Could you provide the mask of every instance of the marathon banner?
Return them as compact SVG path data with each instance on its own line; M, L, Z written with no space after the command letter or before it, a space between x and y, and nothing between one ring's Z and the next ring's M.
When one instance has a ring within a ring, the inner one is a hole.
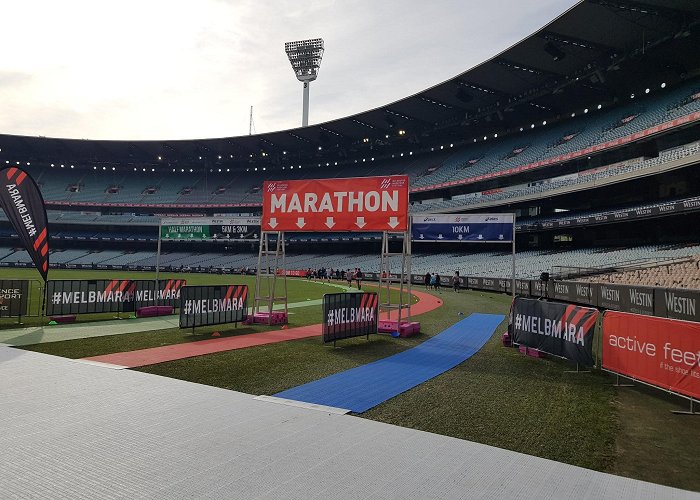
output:
M700 324L684 321L611 311L607 311L603 316L602 334L603 338L602 363L603 368L649 384L693 398L700 399Z
M404 175L334 179L265 181L263 185L263 204L262 229L266 231L323 232L345 232L408 231L408 194L409 178Z
M191 328L202 326L241 322L247 319L248 315L247 303L248 285L206 285L204 286L185 286L181 291L179 324L180 328Z
M46 316L53 316L79 314L133 311L134 294L136 289L136 282L132 280L120 280L48 280L46 290Z
M423 241L436 242L494 242L503 243L512 242L514 214L481 214L459 215L439 215L412 216L412 241L417 242Z
M41 194L35 182L27 173L20 169L14 167L0 170L0 178L5 186L0 191L0 204L41 276L46 282L49 265L48 226L45 204Z
M260 232L260 217L193 217L173 218L161 218L161 238L167 239L258 239Z
M337 340L377 333L378 325L378 296L376 292L370 293L347 293L325 294L323 298L323 325L322 330L324 343L333 342Z
M516 298L514 303L513 342L574 361L578 364L589 367L594 365L592 351L595 326L599 312L595 309L568 304L548 302L534 299Z
M25 316L27 315L29 299L28 295L29 285L29 280L0 280L0 318Z

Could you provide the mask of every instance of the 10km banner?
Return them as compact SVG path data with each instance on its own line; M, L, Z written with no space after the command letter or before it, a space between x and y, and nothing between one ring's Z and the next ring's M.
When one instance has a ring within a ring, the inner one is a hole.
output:
M584 366L594 366L592 351L595 325L599 314L596 309L560 303L547 302L533 299L516 298L513 307L513 339L514 343L534 348L557 356L566 358Z
M266 231L311 231L320 232L353 231L408 231L408 176L382 176L338 179L266 181L263 186L263 204L262 229Z
M244 321L248 317L247 308L247 299L248 289L247 285L214 285L210 286L187 286L182 289L179 323L180 328L193 328L199 326L214 325L228 323L236 323Z
M325 294L323 298L323 313L324 317L322 331L324 343L352 337L369 335L377 332L378 324L378 294L374 293L347 293Z
M412 241L465 242L512 242L514 214L481 214L459 215L433 215L412 216Z
M692 322L611 311L606 311L603 317L603 353L602 362L603 368L686 396L700 399L700 324Z
M180 299L180 289L186 284L185 280L159 280L157 284L155 280L48 280L47 287L46 316L60 315L133 311L137 308L146 306L163 305L177 307Z

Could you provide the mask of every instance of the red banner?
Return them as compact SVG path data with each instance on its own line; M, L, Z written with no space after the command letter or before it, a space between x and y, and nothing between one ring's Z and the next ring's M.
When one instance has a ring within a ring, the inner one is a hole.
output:
M604 368L683 395L700 398L700 324L692 322L610 311L606 311L603 318L603 349L602 364Z
M20 240L45 282L46 281L49 267L49 240L47 214L43 198L38 187L32 178L25 172L19 168L11 167L1 170L0 176L5 186L0 192L0 205L5 212Z
M263 204L262 229L266 231L323 232L356 231L408 231L408 176L382 176L357 178L275 181L265 181L263 188Z
M284 275L292 277L306 277L307 275L308 270L297 270L299 269L293 270L289 269L285 270L281 269L277 269L276 274L280 276Z

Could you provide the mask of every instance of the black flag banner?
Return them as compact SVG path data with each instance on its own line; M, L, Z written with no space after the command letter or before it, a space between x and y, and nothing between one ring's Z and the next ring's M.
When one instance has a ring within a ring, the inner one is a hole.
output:
M31 177L21 169L13 167L0 170L0 178L3 182L3 187L0 191L0 203L8 218L17 232L21 241L44 280L46 282L49 263L48 231L47 218L45 204L37 185Z
M531 299L516 298L513 307L513 342L571 360L584 366L593 366L594 362L592 353L593 339L596 322L599 313L597 309L577 306L572 304L549 302Z

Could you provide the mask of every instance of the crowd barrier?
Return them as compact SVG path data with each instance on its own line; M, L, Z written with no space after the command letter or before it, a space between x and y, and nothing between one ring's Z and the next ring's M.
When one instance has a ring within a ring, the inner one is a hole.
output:
M134 312L143 307L168 306L175 308L179 307L181 288L186 284L185 280L165 279L157 280L102 279L100 280L48 280L46 286L46 304L45 308L46 316L62 316L95 313L113 313Z
M515 279L516 295L524 297L549 299L610 310L682 320L700 322L700 290L648 287L632 285L610 284L552 280L547 281ZM512 279L481 277L462 277L462 288L511 294ZM421 284L425 281L423 276L413 274L412 279L413 283ZM444 276L442 286L451 286L451 276Z
M324 294L323 299L323 319L322 334L324 343L333 342L342 339L368 335L372 333L377 333L378 325L378 296L376 292L366 293L346 293Z
M41 315L42 308L43 286L43 282L39 280L9 279L2 279L0 282L0 318L18 318L17 322L21 323L21 317L37 317Z
M236 323L245 321L248 316L247 300L248 292L248 285L205 285L203 286L186 286L182 289L179 322L180 328L188 328L229 323Z

